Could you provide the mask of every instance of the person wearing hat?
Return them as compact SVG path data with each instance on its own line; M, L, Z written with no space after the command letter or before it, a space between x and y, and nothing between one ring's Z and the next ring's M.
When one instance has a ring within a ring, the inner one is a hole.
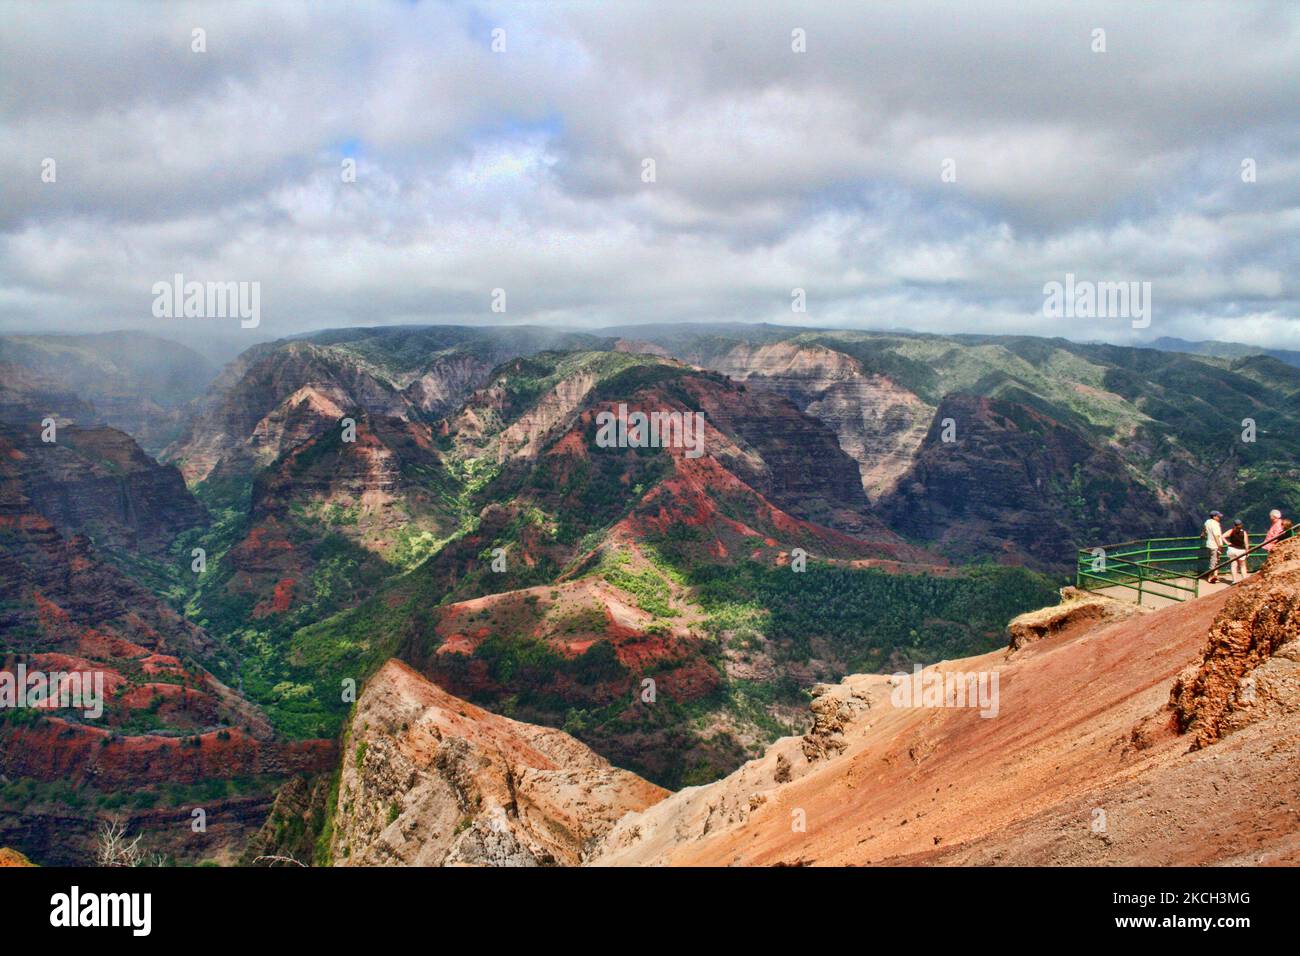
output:
M1219 557L1224 547L1223 533L1220 521L1222 513L1216 510L1212 510L1204 525L1202 536L1209 554L1209 569L1207 579L1208 583L1217 583L1219 579L1218 574Z
M1269 514L1271 523L1266 533L1262 549L1270 553L1277 541L1281 540L1284 534L1284 526L1281 512L1277 509L1273 509Z
M1242 519L1236 519L1231 530L1224 535L1224 541L1227 546L1227 557L1231 564L1232 583L1237 584L1248 576L1246 556L1250 546L1248 534L1245 530Z

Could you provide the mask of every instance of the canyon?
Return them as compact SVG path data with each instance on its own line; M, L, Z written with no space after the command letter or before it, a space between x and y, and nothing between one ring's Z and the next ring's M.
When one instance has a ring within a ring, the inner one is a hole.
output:
M123 816L175 861L508 865L1082 861L1101 848L1068 829L1079 802L1110 793L1126 813L1145 813L1134 780L1171 788L1194 776L1178 747L1242 754L1240 771L1214 778L1226 791L1260 782L1264 726L1288 728L1291 642L1283 619L1260 620L1261 640L1212 615L1218 596L1150 617L1089 598L1047 608L1081 545L1194 529L1208 501L1258 522L1268 505L1300 506L1300 371L1264 353L1197 354L998 336L939 336L725 325L558 332L529 328L396 327L332 331L253 346L218 373L184 348L158 344L159 368L145 368L122 342L29 337L0 341L0 666L99 669L111 694L97 725L65 712L8 715L0 725L0 840L39 862L74 862L90 853L98 820ZM893 711L888 674L917 667L998 673L1004 708L991 722L961 711ZM702 417L700 447L602 447L598 422L617 410ZM175 833L176 808L201 796L223 821L202 841ZM1266 694L1253 712L1224 689L1248 678ZM1075 703L1054 703L1071 674L1096 669ZM1257 443L1240 442L1241 408L1267 423ZM1269 607L1284 607L1291 578L1273 573ZM1216 650L1188 671L1212 622ZM1062 847L1043 844L1042 822L1062 828ZM978 778L978 766L999 766L1001 784ZM57 441L40 440L46 417L56 418ZM1207 840L1205 860L1228 859Z

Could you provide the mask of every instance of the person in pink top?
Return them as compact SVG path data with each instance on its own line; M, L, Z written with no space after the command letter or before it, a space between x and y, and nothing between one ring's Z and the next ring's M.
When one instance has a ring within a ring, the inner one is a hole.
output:
M1262 546L1263 550L1267 551L1271 551L1279 539L1283 536L1284 530L1282 516L1279 510L1275 509L1270 512L1271 523L1265 535L1265 542Z

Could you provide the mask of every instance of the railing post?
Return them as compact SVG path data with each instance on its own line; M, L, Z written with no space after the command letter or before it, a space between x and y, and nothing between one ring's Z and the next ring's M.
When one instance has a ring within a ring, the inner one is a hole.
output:
M1077 549L1076 566L1076 587L1087 590L1121 588L1138 592L1138 604L1142 603L1147 593L1146 582L1151 581L1161 586L1150 593L1154 596L1180 602L1200 597L1201 576L1198 568L1203 545L1198 538L1186 537L1142 539L1106 546L1107 558L1113 558L1109 574L1100 576L1091 573L1091 549ZM1254 554L1256 545L1248 553L1248 560ZM1187 562L1192 563L1191 571L1184 569Z

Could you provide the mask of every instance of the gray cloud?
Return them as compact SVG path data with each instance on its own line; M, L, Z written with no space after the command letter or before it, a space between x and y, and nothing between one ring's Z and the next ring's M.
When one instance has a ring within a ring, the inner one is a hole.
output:
M906 4L646 3L609 4L338 4L0 5L0 330L143 327L182 338L201 320L154 320L150 286L180 271L190 278L261 281L264 336L351 323L520 321L583 324L722 319L1060 335L1128 342L1169 334L1300 347L1300 11L1292 4ZM1087 280L1152 282L1152 327L1135 331L1125 319L1054 321L1042 317L1042 285L1071 272ZM491 289L507 289L509 312L489 312ZM808 314L790 313L793 287L807 289ZM357 183L339 179L343 155L357 157ZM208 52L190 52L192 28L206 29ZM57 183L40 181L43 158L57 160ZM806 30L807 53L791 51L792 29ZM1242 183L1241 162L1256 161L1258 181ZM1093 29L1106 30L1106 53L1091 51ZM940 181L944 160L956 162L957 182ZM505 29L506 52L490 49L495 27ZM644 159L656 161L656 182L641 181Z

